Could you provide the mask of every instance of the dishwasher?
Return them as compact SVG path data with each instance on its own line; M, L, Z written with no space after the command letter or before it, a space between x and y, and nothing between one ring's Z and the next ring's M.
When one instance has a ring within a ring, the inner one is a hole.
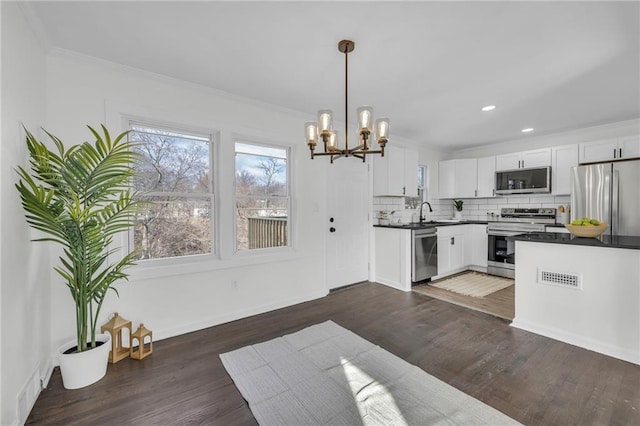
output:
M433 228L421 229L412 231L412 276L411 278L413 283L424 281L438 274L437 259L437 231L435 227Z

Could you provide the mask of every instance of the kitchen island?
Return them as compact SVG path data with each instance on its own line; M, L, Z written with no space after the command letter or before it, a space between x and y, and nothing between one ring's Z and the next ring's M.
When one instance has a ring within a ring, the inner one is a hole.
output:
M517 258L516 266L515 315L513 326L640 365L640 237L622 237L578 238L568 234L543 233L514 236Z

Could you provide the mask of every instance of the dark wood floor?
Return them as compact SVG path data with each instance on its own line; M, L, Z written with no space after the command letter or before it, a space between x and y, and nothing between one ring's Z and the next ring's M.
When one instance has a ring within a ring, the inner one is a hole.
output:
M427 284L423 284L413 287L413 291L441 300L456 304L471 309L497 316L510 321L514 319L515 315L515 285L506 288L490 294L482 298L468 296L432 286L432 282Z
M257 423L221 364L218 354L293 332L312 324L330 319L412 363L444 381L527 425L640 425L640 367L635 365L510 327L507 321L422 295L397 291L378 284L367 283L332 293L325 298L177 337L156 342L153 355L143 361L125 360L110 366L106 378L87 388L68 391L63 389L57 368L47 389L42 392L28 420L28 424L160 425L189 424L251 425Z

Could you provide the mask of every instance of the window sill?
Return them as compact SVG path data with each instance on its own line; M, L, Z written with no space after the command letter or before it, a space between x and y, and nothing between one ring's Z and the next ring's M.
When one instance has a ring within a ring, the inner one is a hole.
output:
M163 259L143 261L130 269L129 281L132 282L171 276L182 276L190 274L243 267L250 265L259 265L269 263L290 261L300 259L303 257L301 253L291 248L285 248L280 250L260 253L237 253L231 258L225 259L221 259L213 255L209 256L193 256L182 259Z

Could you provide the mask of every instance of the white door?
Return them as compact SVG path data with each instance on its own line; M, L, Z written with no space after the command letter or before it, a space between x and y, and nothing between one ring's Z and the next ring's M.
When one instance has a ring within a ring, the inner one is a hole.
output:
M349 157L336 159L333 164L327 164L327 217L324 225L327 233L327 274L328 288L332 289L363 281L368 280L369 230L371 224L368 220L370 200L367 164L358 159ZM366 160L371 161L372 157Z

